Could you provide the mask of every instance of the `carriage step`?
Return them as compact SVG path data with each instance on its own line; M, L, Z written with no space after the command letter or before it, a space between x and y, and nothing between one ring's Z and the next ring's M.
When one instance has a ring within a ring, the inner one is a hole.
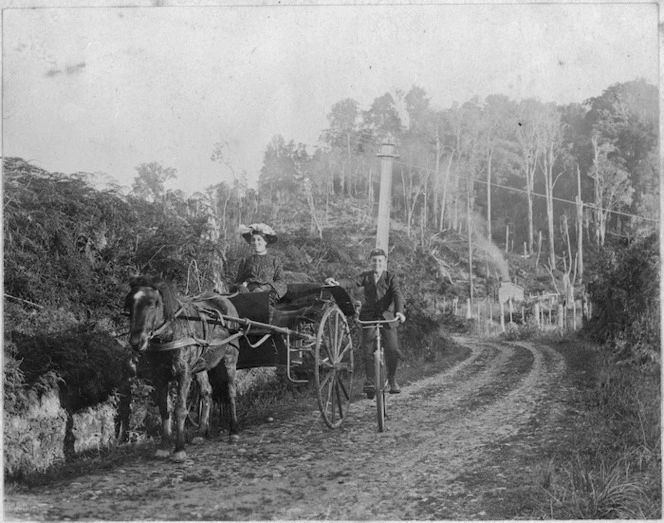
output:
M291 365L302 365L303 361L302 351L300 350L291 350L290 353L290 361Z

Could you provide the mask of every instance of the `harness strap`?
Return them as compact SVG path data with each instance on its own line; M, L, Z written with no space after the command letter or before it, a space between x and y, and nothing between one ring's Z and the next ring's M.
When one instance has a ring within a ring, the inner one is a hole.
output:
M183 338L169 342L161 343L150 340L149 351L164 351L177 349L192 345L196 345L204 347L219 347L228 344L243 335L243 333L236 333L222 340L218 339L208 341L192 337Z
M165 320L162 324L157 330L152 333L152 337L158 336L162 334L170 324L172 320ZM177 311L173 314L173 319L176 319L185 309L191 302L192 304L193 299L189 299L183 303Z
M260 340L253 344L249 341L248 337L246 337L246 333L243 333L245 336L246 341L248 346L252 348L256 348L264 343L271 335L271 333L268 333L263 336Z

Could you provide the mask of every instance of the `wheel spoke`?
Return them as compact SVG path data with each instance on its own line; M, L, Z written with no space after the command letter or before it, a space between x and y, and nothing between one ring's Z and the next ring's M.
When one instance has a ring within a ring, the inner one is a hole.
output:
M339 417L342 419L344 418L343 405L344 402L342 400L339 389L341 384L342 386L342 382L340 380L335 382L335 389L339 413Z
M343 361L343 357L347 352L352 350L352 340L348 339L348 343L346 344L342 350L339 355L339 361Z
M328 335L324 341L323 346L328 357L331 361L335 361L333 355L330 351L331 339L330 334L332 333L327 332Z
M327 389L327 393L326 408L326 412L329 407L330 409L330 404L332 404L331 413L332 417L332 421L334 421L334 417L335 411L333 403L332 405L333 399L334 379Z
M331 371L327 373L321 381L320 386L320 387L322 390L334 375L334 371L332 369Z
M337 381L338 385L338 386L342 391L344 395L344 399L346 400L350 399L350 395L343 381L341 379Z
M334 342L333 351L336 357L339 344L339 313L335 313L335 318L334 333L335 337Z

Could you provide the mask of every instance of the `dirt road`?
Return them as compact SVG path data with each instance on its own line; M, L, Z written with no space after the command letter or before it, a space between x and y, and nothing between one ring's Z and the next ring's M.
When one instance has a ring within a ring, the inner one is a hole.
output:
M344 428L333 432L323 427L316 409L244 431L239 445L230 445L220 436L201 446L188 446L188 460L183 465L147 457L118 468L25 492L14 492L5 496L5 519L44 520L108 519L117 520L248 520L341 519L345 520L408 519L530 519L536 514L527 500L538 472L530 466L540 460L541 445L558 437L563 429L561 399L569 391L563 380L565 365L562 356L550 348L525 342L503 342L456 338L468 351L468 357L443 373L404 386L401 394L388 397L387 432L377 434L373 402L363 398L354 403Z

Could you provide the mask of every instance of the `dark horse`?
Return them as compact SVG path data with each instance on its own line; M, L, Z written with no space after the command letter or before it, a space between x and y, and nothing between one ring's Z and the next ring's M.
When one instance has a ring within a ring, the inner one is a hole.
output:
M158 277L138 276L130 282L131 290L127 296L125 305L130 317L130 344L135 351L144 352L152 372L152 378L162 422L162 437L157 456L164 457L170 455L171 441L171 429L169 383L175 381L177 385L177 396L175 408L176 432L174 459L179 462L185 459L185 421L188 414L187 399L193 376L199 384L202 403L199 432L204 437L208 436L211 392L210 380L220 393L225 409L229 414L229 435L231 443L238 440L235 400L236 392L235 378L240 333L231 334L230 325L221 315L237 318L237 311L228 299L218 294L210 293L193 298L181 299L177 297L171 286Z

